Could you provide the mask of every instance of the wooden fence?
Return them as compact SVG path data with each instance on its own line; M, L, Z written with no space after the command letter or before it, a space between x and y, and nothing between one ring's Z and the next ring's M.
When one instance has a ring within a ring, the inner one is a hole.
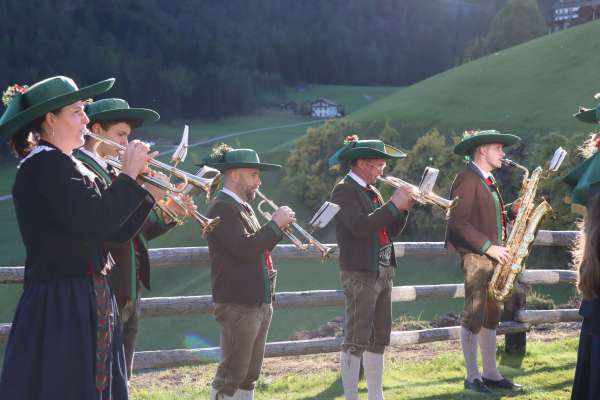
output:
M507 335L506 344L507 351L524 351L527 331L535 324L574 321L581 320L576 309L544 310L524 310L526 287L535 284L553 285L562 282L574 283L577 275L573 271L561 269L548 270L527 270L522 275L517 293L505 306L504 317L497 333ZM178 315L206 315L212 313L213 305L211 295L198 296L156 297L141 299L141 318L149 318ZM144 369L191 365L219 360L219 347L212 348L163 350L136 352L134 369ZM335 306L342 306L344 302L343 292L339 290L310 290L312 291L277 292L274 307L278 309ZM208 267L208 249L204 247L182 247L150 250L151 267L162 267L183 266ZM267 343L266 356L271 357L312 354L339 351L342 337L332 337L306 340ZM464 297L463 283L435 285L399 286L392 288L392 302L404 302L425 299L447 299ZM405 346L436 341L459 339L460 326L412 331L392 331L391 346ZM395 242L394 246L397 257L411 255L428 256L449 254L441 242ZM540 246L568 246L575 237L575 231L540 231L534 244ZM317 251L301 252L291 245L278 245L273 252L274 259L301 259L317 262L321 254ZM23 281L24 267L1 267L0 272L0 283L19 283ZM0 341L6 340L10 331L10 323L0 324Z

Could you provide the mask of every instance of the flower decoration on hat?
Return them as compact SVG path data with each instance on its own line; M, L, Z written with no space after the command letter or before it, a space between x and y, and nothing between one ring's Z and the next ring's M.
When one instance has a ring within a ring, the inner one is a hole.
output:
M462 136L462 140L465 140L470 138L474 136L479 134L481 132L478 130L468 130L464 131Z
M212 148L211 152L208 158L212 162L222 162L224 159L224 155L228 152L234 149L232 147L225 143L220 143L220 144Z
M597 152L600 147L600 134L592 133L588 138L582 145L578 147L577 152L579 155L585 159L588 159L593 156Z
M353 135L349 135L345 137L344 142L343 142L345 145L348 144L355 142L357 142L359 139L358 135L354 134Z
M341 169L341 163L340 156L349 149L353 147L353 145L359 141L358 135L352 134L353 135L348 135L344 138L342 147L337 150L328 160L329 168L330 172L335 173L339 173Z
M17 93L19 93L23 94L27 91L28 87L27 85L23 85L23 86L16 84L13 85L8 87L3 93L2 98L2 102L5 107L9 104L13 96Z

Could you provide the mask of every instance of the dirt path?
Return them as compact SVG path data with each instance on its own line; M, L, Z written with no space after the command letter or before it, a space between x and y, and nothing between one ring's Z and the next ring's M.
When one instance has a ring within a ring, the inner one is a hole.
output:
M326 121L326 119L314 119L314 120L291 124L276 126L261 128L252 129L248 130L229 133L216 136L203 140L188 145L188 148L192 148L200 146L203 146L232 137L235 137L255 133L263 132L280 129L288 128L311 125L319 123ZM172 154L177 146L173 146L173 148L162 152L158 155Z

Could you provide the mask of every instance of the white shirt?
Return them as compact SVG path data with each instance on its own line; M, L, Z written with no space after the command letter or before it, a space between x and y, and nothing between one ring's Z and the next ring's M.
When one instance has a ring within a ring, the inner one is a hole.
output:
M492 178L492 173L490 172L485 171L480 167L473 161L472 160L472 164L477 167L477 168L481 173L481 174L484 178L485 179L489 179L491 176Z
M108 165L106 161L100 157L95 153L88 150L83 147L82 146L79 150L90 157L100 165L104 170L108 171Z
M361 186L365 188L367 188L367 183L361 178L352 171L351 170L348 174L348 176L352 178L354 180Z
M246 205L247 205L237 194L225 187L223 187L220 191L230 196L234 199L239 203L245 206Z

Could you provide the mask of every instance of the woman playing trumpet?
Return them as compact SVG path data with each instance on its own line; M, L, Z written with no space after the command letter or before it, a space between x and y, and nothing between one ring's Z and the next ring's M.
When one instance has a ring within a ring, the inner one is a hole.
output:
M25 400L48 399L87 400L110 399L119 400L128 398L123 347L116 304L108 278L113 263L104 244L109 240L128 240L138 231L154 205L153 197L137 183L136 179L153 155L145 144L135 141L128 145L123 156L123 171L106 189L94 173L72 156L73 150L83 145L83 131L89 120L84 110L83 99L108 91L115 80L110 79L80 89L70 78L58 76L37 83L28 88L18 87L7 93L7 107L0 119L0 135L11 138L13 150L22 159L12 190L17 219L26 250L24 287L15 315L6 349L0 385L0 398Z

